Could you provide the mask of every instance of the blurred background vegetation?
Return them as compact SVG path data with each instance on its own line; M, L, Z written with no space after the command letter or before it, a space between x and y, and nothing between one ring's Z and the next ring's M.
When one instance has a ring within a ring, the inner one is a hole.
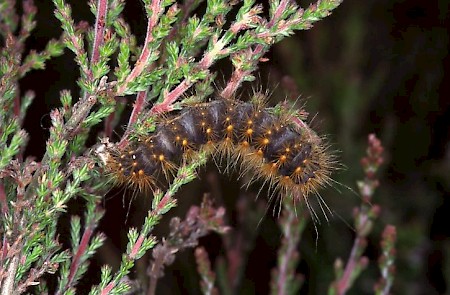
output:
M336 173L336 181L355 189L355 181L364 176L358 161L365 153L367 134L374 132L381 138L386 149L385 163L380 176L380 186L373 201L382 207L381 215L369 241L367 253L372 262L349 294L373 294L372 287L378 277L375 261L379 255L379 238L384 225L389 223L397 226L397 273L393 290L394 294L450 294L450 229L448 225L450 210L450 112L449 47L449 1L390 0L346 0L332 15L317 23L312 30L300 32L275 46L267 56L270 60L260 66L258 85L249 83L243 97L254 87L271 90L273 102L301 97L300 105L306 103L306 109L314 119L311 125L322 134L327 134L333 148L339 150L340 161L346 168ZM264 196L254 203L258 187L242 190L236 174L223 175L212 165L201 171L199 180L185 187L179 194L179 206L173 213L183 217L190 205L200 203L204 193L209 192L216 202L227 206L229 222L238 231L246 233L244 243L248 260L241 267L240 294L267 294L270 271L276 264L276 253L281 235L270 207L265 214ZM354 234L352 227L352 210L360 201L358 196L344 186L337 186L321 194L334 212L328 223L322 216L317 235L311 223L302 237L300 253L302 261L298 270L306 276L301 294L324 294L333 278L333 263L338 256L347 259ZM50 61L45 71L34 71L21 80L21 92L32 88L37 94L24 125L31 135L26 155L39 157L43 154L49 126L49 110L59 105L59 91L66 87L76 94L79 90L75 83L79 70L67 50L65 55ZM99 253L83 283L87 285L98 281L96 269L105 262L117 267L126 239L127 227L140 225L151 200L139 196L131 204L124 190L117 189L105 198L106 215L100 229L110 238ZM198 289L198 278L192 253L183 253L168 270L158 286L163 294L183 294L172 287L177 285L196 294ZM60 25L52 13L51 1L36 1L39 10L36 30L28 41L30 48L43 49L48 39L60 36ZM127 0L125 14L141 44L145 33L145 19L139 0ZM220 236L210 236L202 240L215 266L220 268L223 250ZM93 18L83 1L67 1L73 6L75 21L86 19L93 22ZM229 75L231 67L224 62L215 66L224 76L218 78L218 88ZM135 277L145 276L147 259L136 267ZM61 235L68 235L67 220L61 220ZM76 213L82 210L75 202L68 212ZM166 232L167 224L161 224L160 233ZM125 104L131 109L132 97ZM310 2L300 1L305 7ZM94 135L91 144L98 139Z

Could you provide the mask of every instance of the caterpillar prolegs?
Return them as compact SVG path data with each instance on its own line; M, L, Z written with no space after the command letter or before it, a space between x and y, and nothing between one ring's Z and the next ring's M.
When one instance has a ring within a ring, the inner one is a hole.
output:
M333 167L333 157L320 137L306 124L292 116L282 109L267 108L261 98L248 102L232 99L218 98L210 102L187 106L180 112L166 116L157 126L155 132L146 137L131 142L121 150L114 144L103 144L97 148L97 153L104 165L106 170L118 184L125 184L140 190L154 190L158 188L157 179L161 174L168 182L180 165L192 158L194 153L205 152L212 157L218 157L225 160L223 164L229 166L240 165L240 173L250 173L252 180L260 179L285 196L289 195L295 198L304 198L329 182Z

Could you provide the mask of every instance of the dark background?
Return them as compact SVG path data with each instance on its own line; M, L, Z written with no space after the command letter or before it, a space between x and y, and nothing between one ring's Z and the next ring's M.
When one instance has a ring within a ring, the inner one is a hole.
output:
M386 149L385 163L380 174L380 187L373 202L382 206L382 213L370 238L367 254L371 260L370 268L356 281L354 289L348 294L371 294L373 284L377 279L376 260L379 254L379 236L385 224L396 224L398 234L397 257L397 273L393 290L394 294L449 294L450 268L449 214L450 170L449 128L450 124L449 57L449 1L376 0L360 1L346 0L331 16L317 23L312 30L299 32L275 46L267 56L271 60L260 67L258 83L244 85L249 89L260 86L273 92L272 100L301 97L314 120L312 125L322 134L327 134L333 148L339 150L340 161L346 168L334 177L341 183L355 189L355 181L363 176L358 160L364 155L367 135L373 132L381 138ZM360 202L359 197L344 187L338 186L321 194L335 213L329 222L324 219L318 226L318 238L311 224L304 233L300 248L302 260L298 270L305 274L306 282L301 290L302 294L323 294L333 278L333 262L338 256L347 259L354 234L350 225L352 208ZM25 128L31 135L26 154L40 159L43 154L50 124L48 112L59 105L59 90L69 89L76 98L79 92L75 82L80 73L67 49L66 54L49 62L46 71L33 71L20 82L21 91L35 90L36 96L25 122ZM83 280L82 287L98 281L98 266L107 263L117 266L126 243L127 227L140 225L151 200L138 197L130 206L124 190L115 190L105 198L106 215L100 227L110 238L91 266L88 277ZM256 238L249 242L248 260L244 268L240 294L267 294L270 271L276 264L276 253L281 237L270 208L260 226L253 224L247 228ZM204 192L210 192L219 204L227 206L230 224L243 231L234 207L237 199L248 196L250 209L258 206L251 204L255 197L254 188L247 191L240 190L236 175L222 175L212 165L200 172L201 179L185 187L180 193L180 204L173 215L183 216L191 204L199 204ZM166 272L166 276L159 284L161 294L198 294L198 280L192 254L187 250ZM29 49L43 49L50 37L59 37L61 24L53 17L50 1L35 1L39 9L37 17L38 25L27 44ZM145 20L140 3L129 0L125 12L140 43L145 33ZM200 241L208 250L215 266L219 264L223 250L220 237L213 235ZM71 1L76 21L87 20L92 24L93 18L83 1ZM141 262L131 276L144 277L148 260ZM229 74L229 65L225 62L215 66L225 81ZM62 238L67 231L63 218L61 222ZM161 224L158 234L164 235L167 224ZM74 203L71 212L77 212L79 204ZM130 97L128 108L133 104Z

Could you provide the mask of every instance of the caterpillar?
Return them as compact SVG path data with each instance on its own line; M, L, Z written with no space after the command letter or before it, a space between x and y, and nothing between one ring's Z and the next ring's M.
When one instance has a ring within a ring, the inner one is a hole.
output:
M104 143L95 150L107 172L119 184L124 184L140 190L154 190L158 188L157 180L162 174L168 182L181 164L190 160L195 153L204 152L214 158L225 159L225 165L232 166L239 162L241 174L248 173L253 176L251 182L260 179L284 195L307 198L308 194L329 183L333 168L333 156L322 139L306 124L295 124L292 116L281 110L277 112L272 108L267 108L262 98L255 94L256 98L249 102L233 99L217 98L209 102L187 106L181 111L167 115L157 124L155 132L146 137L132 141L123 148L118 148L114 143Z

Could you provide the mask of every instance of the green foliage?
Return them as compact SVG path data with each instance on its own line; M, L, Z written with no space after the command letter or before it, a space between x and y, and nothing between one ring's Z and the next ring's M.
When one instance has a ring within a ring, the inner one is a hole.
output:
M212 66L222 59L230 59L234 72L221 94L225 98L233 96L244 81L254 81L254 71L271 46L299 30L311 29L313 23L329 15L341 2L334 0L322 0L302 10L294 1L274 0L259 5L253 0L236 1L206 0L206 10L201 14L195 9L203 1L143 0L147 29L144 44L138 44L123 16L125 0L90 1L89 7L96 19L95 23L75 22L71 7L66 0L53 0L55 18L59 20L62 31L59 40L50 40L41 52L25 50L25 42L36 26L35 18L37 10L32 1L22 1L23 16L16 15L15 0L0 0L0 33L4 41L0 53L0 193L2 249L6 250L0 263L0 278L2 294L45 293L49 275L57 280L57 294L76 294L78 284L86 274L90 261L107 238L95 230L104 214L101 199L111 185L99 166L100 161L94 155L95 146L86 145L89 135L105 127L97 136L110 137L126 105L119 100L126 96L130 100L135 97L133 109L124 134L117 146L140 138L153 131L161 113L181 109L189 103L205 101L213 91L217 74ZM127 278L137 260L161 244L171 256L183 248L193 247L200 237L212 230L222 234L227 230L223 225L223 209L211 207L205 200L204 206L185 218L186 231L195 232L186 238L174 230L164 239L155 236L154 229L177 204L176 194L181 187L197 178L196 170L207 161L206 154L201 153L176 171L174 179L165 192L153 192L152 204L141 226L128 230L126 247L117 270L105 265L101 270L100 283L92 287L89 294L125 294L133 289ZM61 106L50 111L51 125L44 155L38 159L24 159L23 151L28 142L23 120L35 95L31 92L20 93L18 83L29 71L44 69L49 59L62 55L67 47L79 68L80 78L76 81L81 90L78 95L62 89L60 95ZM280 222L283 238L279 253L279 268L273 273L272 293L295 294L301 283L295 272L299 257L296 249L307 218L298 221L295 208L285 204ZM72 200L83 206L84 216L71 216L69 248L63 249L56 225ZM197 257L202 278L202 289L207 294L217 292L213 286L215 278L205 254L199 251ZM384 246L386 261L380 266L387 271L392 261L393 238L390 234L390 244ZM379 290L389 289L393 278L386 274ZM371 224L360 230L365 234L372 229ZM187 97L191 87L195 93ZM173 224L181 224L178 218Z

